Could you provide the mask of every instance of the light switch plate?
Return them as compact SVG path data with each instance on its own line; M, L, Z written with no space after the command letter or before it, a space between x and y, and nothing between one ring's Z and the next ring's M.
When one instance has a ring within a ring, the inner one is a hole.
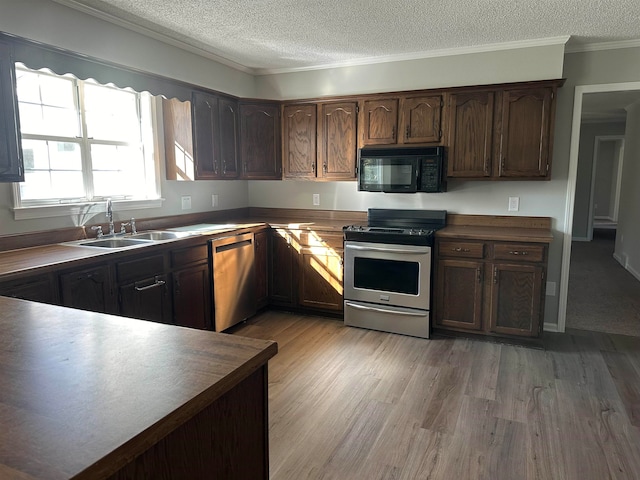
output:
M519 211L519 197L509 197L508 210L509 211Z
M313 194L313 205L315 206L319 206L320 204L320 195L318 194Z
M212 194L212 207L217 207L219 204L219 199L218 194Z
M191 196L182 196L181 198L182 210L190 210L191 208Z

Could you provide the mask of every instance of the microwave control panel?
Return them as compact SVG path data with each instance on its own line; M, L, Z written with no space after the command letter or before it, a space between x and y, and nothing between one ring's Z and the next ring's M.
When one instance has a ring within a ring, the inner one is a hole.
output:
M419 191L424 192L439 192L443 191L441 164L438 158L423 157L420 163L421 167L420 172L420 178Z

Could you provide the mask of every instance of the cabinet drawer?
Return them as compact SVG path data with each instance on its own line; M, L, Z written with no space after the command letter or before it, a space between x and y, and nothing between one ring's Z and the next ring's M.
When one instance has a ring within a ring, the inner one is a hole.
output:
M151 277L164 273L164 255L157 255L134 260L117 263L117 274L118 282L122 284Z
M536 244L524 244L515 243L511 244L494 244L494 259L498 260L502 260L534 262L543 262L545 259L545 246Z
M300 235L300 244L303 246L316 247L321 246L343 249L343 234L334 232L310 231L303 231Z
M171 251L171 264L172 268L181 267L190 263L203 262L207 260L208 253L207 244L184 248Z
M439 255L442 256L452 257L473 258L481 259L484 258L484 243L451 241L441 241L439 244Z

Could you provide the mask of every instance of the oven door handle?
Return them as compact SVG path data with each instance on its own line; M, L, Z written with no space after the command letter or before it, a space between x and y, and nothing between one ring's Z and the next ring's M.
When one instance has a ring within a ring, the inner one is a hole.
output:
M356 309L368 311L372 311L381 313L394 314L408 316L424 317L424 314L407 312L394 310L391 310L380 308L369 307L357 304L352 303L347 301L345 305Z
M419 251L413 250L392 249L373 247L366 247L354 245L350 245L345 248L360 251L369 251L389 253L409 254L413 255L423 253Z

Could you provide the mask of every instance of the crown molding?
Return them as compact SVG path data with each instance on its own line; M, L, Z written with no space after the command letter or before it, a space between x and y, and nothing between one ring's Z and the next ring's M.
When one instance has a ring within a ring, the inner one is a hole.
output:
M492 52L525 48L555 45L565 45L571 36L560 36L537 39L463 47L450 48L423 52L375 57L370 57L343 62L314 66L294 68L264 69L258 68L254 69L255 75L271 75L278 74L320 70L387 63L402 61L420 60L430 58Z
M168 35L160 33L132 22L117 17L89 6L83 4L76 0L53 0L54 2L108 22L162 42L208 59L248 74L255 74L255 69L245 66L227 58L218 53L213 52L174 38Z
M635 40L616 41L608 42L590 43L574 45L568 45L565 49L565 53L578 53L599 51L616 49L633 48L640 47L640 39L633 39Z

